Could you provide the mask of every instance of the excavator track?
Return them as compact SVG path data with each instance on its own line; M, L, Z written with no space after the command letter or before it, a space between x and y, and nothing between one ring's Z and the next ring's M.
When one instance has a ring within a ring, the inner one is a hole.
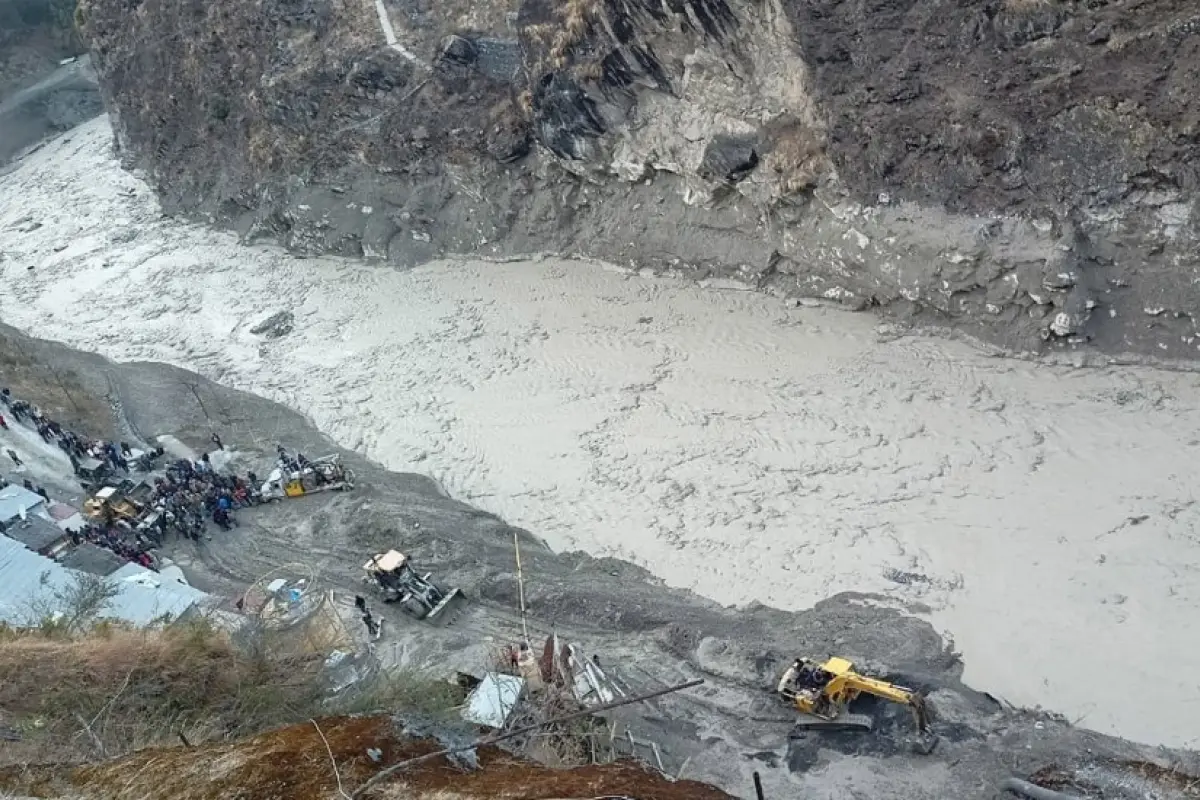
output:
M874 719L866 714L841 714L837 719L828 720L808 715L800 715L789 734L789 738L802 738L808 731L827 732L855 731L866 733L873 731L874 725Z

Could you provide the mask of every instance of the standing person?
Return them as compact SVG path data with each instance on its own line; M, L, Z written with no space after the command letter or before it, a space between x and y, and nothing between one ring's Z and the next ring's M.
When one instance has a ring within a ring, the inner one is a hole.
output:
M369 636L377 640L381 633L381 622L375 620L367 606L365 598L361 596L355 596L355 604L361 613L363 622L367 629Z
M8 426L7 422L3 416L4 415L0 415L0 429L8 430Z
M123 456L127 458L132 456L132 450L130 445L126 441L121 441L120 444L121 451Z
M220 436L214 431L211 436L211 440L217 448L219 450L224 450L223 442Z

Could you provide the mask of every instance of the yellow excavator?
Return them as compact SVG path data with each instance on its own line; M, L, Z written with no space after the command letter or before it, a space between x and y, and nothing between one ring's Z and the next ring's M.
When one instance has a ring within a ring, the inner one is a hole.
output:
M873 731L875 721L868 715L850 713L849 705L863 693L909 707L913 713L918 735L918 749L925 753L931 752L937 741L930 727L930 717L924 696L918 691L860 674L853 669L853 663L845 658L831 657L822 664L803 658L795 660L780 681L776 691L800 713L792 735L808 730Z

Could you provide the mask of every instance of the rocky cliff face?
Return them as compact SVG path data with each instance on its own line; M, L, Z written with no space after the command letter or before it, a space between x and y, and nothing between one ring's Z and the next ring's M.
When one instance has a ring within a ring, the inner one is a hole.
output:
M264 0L254 5L178 0L86 0L81 10L122 155L151 176L169 211L199 215L304 252L336 252L411 264L454 252L500 256L542 251L589 255L631 266L869 307L936 324L952 323L1010 347L1083 347L1190 358L1200 350L1190 310L1197 306L1195 215L1200 13L1190 0L483 0Z

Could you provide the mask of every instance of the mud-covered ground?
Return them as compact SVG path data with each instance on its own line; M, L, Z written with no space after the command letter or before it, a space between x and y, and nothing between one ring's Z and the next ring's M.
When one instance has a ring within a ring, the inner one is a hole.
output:
M6 97L0 92L0 167L21 152L33 147L48 137L65 132L103 112L103 105L89 57L85 55L74 62L62 65L44 74L40 80Z
M383 661L451 673L455 669L482 670L496 649L520 635L512 541L514 533L521 539L532 633L555 631L595 653L632 689L651 689L694 677L705 678L704 687L631 708L620 717L637 735L656 739L664 751L664 766L744 796L750 793L750 773L761 771L770 797L974 798L991 796L1001 779L1055 764L1069 771L1113 759L1161 759L1163 764L1188 765L1194 755L1156 750L1073 728L1057 717L1008 709L959 682L960 664L927 623L875 605L867 596L839 595L798 614L762 608L726 609L684 591L665 588L632 564L575 553L553 554L535 536L446 496L436 483L420 475L390 473L352 452L341 451L295 413L255 396L222 388L186 371L153 363L117 364L50 343L37 349L59 369L70 372L83 390L110 397L122 430L142 440L167 433L201 450L214 426L221 426L240 466L265 467L277 441L312 454L339 451L358 474L359 488L352 493L312 497L239 513L242 527L200 543L173 543L169 549L196 583L229 603L260 575L284 564L303 564L346 605L360 587L358 570L364 556L390 546L404 550L444 582L462 587L471 599L470 607L446 630L417 624L384 605L385 634L375 648ZM929 690L942 740L932 756L916 756L907 746L908 716L898 709L880 709L880 731L869 736L815 737L788 744L791 718L767 690L789 659L799 652L846 655L869 667ZM4 342L29 342L13 330L4 329Z

